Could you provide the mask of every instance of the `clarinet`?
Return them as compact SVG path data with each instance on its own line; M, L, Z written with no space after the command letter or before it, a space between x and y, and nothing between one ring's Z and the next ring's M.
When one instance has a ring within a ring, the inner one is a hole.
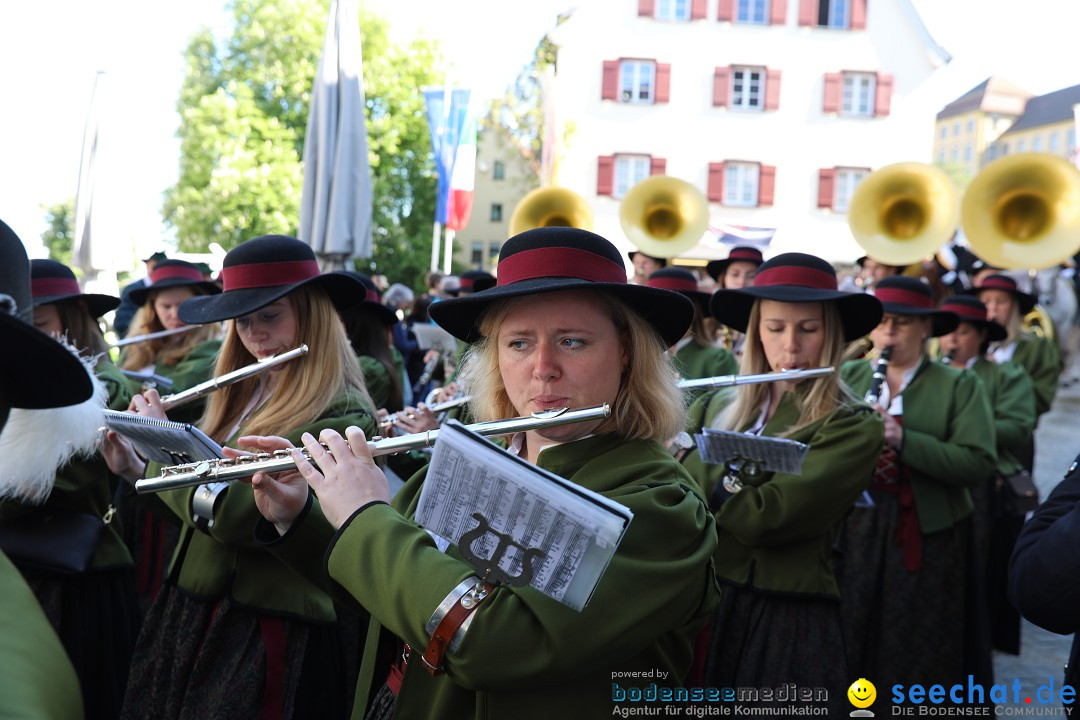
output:
M951 365L953 359L956 353L956 349L954 348L946 352L946 353L941 359L941 363L947 366Z
M887 346L881 350L878 360L874 367L871 384L863 400L872 405L877 405L880 399L881 391L883 385L886 379L886 372L892 352L892 346Z

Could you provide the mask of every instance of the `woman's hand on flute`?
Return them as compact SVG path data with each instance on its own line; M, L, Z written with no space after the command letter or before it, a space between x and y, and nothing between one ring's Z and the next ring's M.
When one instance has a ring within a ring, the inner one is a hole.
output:
M128 410L137 414L164 420L168 420L160 395L156 389L151 388L140 394L134 394Z
M305 507L309 491L307 483L297 470L278 473L257 472L249 481L253 488L256 505L260 513L270 522L274 524L280 535L284 535ZM240 447L266 453L294 448L293 444L284 438L273 436L241 436L237 442ZM226 447L223 451L227 457L234 458L249 454L244 451Z
M317 495L324 515L334 527L338 528L359 509L372 502L390 503L389 487L384 473L374 462L363 431L354 425L346 429L346 439L334 430L325 429L321 432L319 440L330 448L329 452L308 432L302 436L305 448L319 468L317 468L296 450L291 451L299 472Z

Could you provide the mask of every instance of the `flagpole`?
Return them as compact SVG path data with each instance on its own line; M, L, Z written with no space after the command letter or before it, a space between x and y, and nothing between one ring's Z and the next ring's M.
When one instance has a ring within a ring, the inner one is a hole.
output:
M455 231L451 229L445 230L444 250L443 273L446 274L450 274L452 262L453 246Z
M432 251L431 257L430 270L434 272L438 270L439 258L441 223L436 220L433 224Z

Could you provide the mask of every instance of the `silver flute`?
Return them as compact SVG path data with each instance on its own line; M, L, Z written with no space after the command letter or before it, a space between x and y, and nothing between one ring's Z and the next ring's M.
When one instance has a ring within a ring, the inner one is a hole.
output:
M464 395L444 402L431 405L427 408L433 413L440 413L468 403L472 397L468 395ZM379 421L380 430L383 430L394 424L403 413L403 410L389 415ZM415 417L410 412L406 417Z
M679 389L712 388L718 388L749 384L757 384L778 381L785 381L825 376L834 373L835 367L823 367L810 369L788 370L757 374L717 376L713 377L693 379L682 379L677 382Z
M121 339L114 343L109 344L109 348L115 348L179 334L188 332L203 326L194 324L179 327Z
M296 464L288 450L279 450L271 453L262 453L231 459L215 459L162 468L161 477L138 480L135 484L136 491L141 494L192 487L212 482L229 481L251 477L259 472L281 472L296 469ZM574 410L561 408L535 413L530 416L466 425L466 429L483 436L497 436L579 422L604 419L610 416L610 406L606 403L599 406ZM434 445L440 431L436 429L425 432L384 439L375 438L367 443L372 456L388 455ZM300 448L301 455L311 462L310 456L306 449Z
M201 383L181 392L161 397L163 407L166 411L173 408L202 397L222 387L235 383L306 354L310 350L305 343L294 349L259 361Z

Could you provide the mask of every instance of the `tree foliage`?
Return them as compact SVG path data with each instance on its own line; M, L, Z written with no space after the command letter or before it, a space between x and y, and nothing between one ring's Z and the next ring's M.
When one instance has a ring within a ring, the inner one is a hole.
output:
M228 249L256 235L274 233L297 234L302 180L302 159L311 89L319 61L329 2L310 3L299 0L231 0L232 27L230 36L218 41L207 28L192 36L186 52L187 72L179 98L181 153L179 182L167 192L163 210L167 222L176 229L181 251L205 251L211 241ZM419 287L430 258L430 228L434 216L436 181L421 87L436 82L435 69L442 64L437 45L421 38L401 47L390 42L385 21L361 10L360 23L363 48L368 141L374 191L374 256L362 269L386 273L391 279Z
M42 240L49 253L49 258L55 260L73 268L73 251L74 233L73 222L75 211L75 199L71 198L66 201L47 206L42 206L49 227L42 235Z

